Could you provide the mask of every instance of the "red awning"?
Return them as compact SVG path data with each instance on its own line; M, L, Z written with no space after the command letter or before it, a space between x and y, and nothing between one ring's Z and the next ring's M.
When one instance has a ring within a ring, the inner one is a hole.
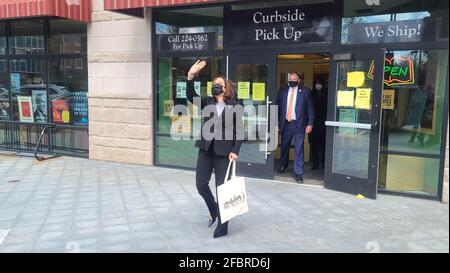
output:
M104 6L105 10L118 10L133 9L147 7L152 7L173 6L193 4L199 4L219 2L227 2L223 0L164 0L104 0Z
M0 20L5 19L17 18L32 17L54 16L67 18L69 19L87 22L91 22L91 0L0 0Z

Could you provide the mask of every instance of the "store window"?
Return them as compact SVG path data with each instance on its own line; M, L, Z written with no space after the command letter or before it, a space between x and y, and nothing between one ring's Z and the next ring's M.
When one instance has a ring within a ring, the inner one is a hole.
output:
M342 21L342 34L341 38L342 44L375 44L384 43L415 42L448 40L449 34L448 1L428 1L414 0L392 1L381 1L381 5L367 5L365 1L357 0L346 0L344 3L344 15Z
M197 150L194 146L193 134L196 132L193 127L194 119L200 119L196 114L196 108L186 99L186 76L189 69L198 59L198 57L164 57L157 60L158 81L157 92L157 117L156 144L157 154L156 163L164 165L171 165L181 167L195 168L197 154ZM222 75L222 59L219 57L202 57L206 60L207 65L196 79L195 85L197 94L204 96L208 95L208 86L211 86L210 82L216 75ZM190 114L179 115L173 111L174 105L186 105Z
M40 58L36 59L32 58L33 59L14 59L10 60L10 80L13 106L13 120L28 123L46 123L49 121L48 116L46 82L46 77L45 60Z
M390 51L386 53L385 70L385 83L384 87L382 125L380 187L392 191L404 191L436 196L438 192L441 142L444 114L444 108L446 84L448 72L448 50L410 50L406 51Z
M25 20L23 21L15 21L11 22L10 27L10 54L19 55L28 55L45 54L44 27L44 20Z
M7 44L6 41L6 24L1 22L0 23L0 56L5 55L6 53Z
M51 111L51 115L53 123L64 125L77 125L88 126L88 101L87 97L88 85L87 64L84 58L58 58L58 59L49 59L49 86L48 90L49 94L49 100Z
M188 70L197 60L202 59L206 61L207 65L198 76L195 81L196 92L202 96L207 96L211 87L210 83L213 77L223 74L222 54L223 44L223 6L212 6L180 9L169 9L157 10L155 15L156 35L156 51L158 58L156 59L157 83L156 89L157 95L157 123L155 127L156 141L156 164L190 168L194 168L198 151L194 144L195 124L202 121L198 116L196 107L186 99L186 78ZM182 114L174 112L174 106L181 106L183 110Z
M52 18L45 19L10 20L0 23L0 147L7 149L34 151L41 131L48 123L54 123L58 126L51 131L52 145L47 139L43 141L43 148L64 154L88 156L88 103L87 99L88 85L87 60L87 24L63 19Z
M9 89L8 82L7 63L5 59L0 59L0 147L5 147L7 138L5 125L1 123L1 121L6 121L10 120L10 110Z
M2 59L0 59L0 120L10 120L10 114L9 85L8 72L7 68L7 64L6 60Z
M223 6L216 7L194 8L190 9L162 10L158 11L156 17L157 50L161 51L178 52L187 52L204 51L219 50L223 49Z
M49 48L48 50L50 54L78 53L87 53L87 26L85 23L68 20L56 19L49 22L49 38L48 44Z

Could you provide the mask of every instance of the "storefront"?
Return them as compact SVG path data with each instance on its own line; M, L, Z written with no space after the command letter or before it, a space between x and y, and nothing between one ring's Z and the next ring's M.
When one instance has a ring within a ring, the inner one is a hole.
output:
M195 106L187 102L185 76L191 65L198 59L207 60L207 66L196 79L195 87L198 94L208 96L213 76L225 75L237 83L239 101L249 109L244 118L247 140L241 149L238 169L241 175L281 180L290 179L276 174L280 153L272 115L279 89L285 85L288 72L300 72L306 86L311 87L318 78L326 81L328 91L320 121L326 129L325 169L308 177L330 189L373 198L381 191L438 199L443 196L448 120L448 3L441 1L408 0L380 1L380 5L371 5L361 0L243 1L190 0L182 1L123 1L119 0L89 1L41 1L49 10L0 4L0 149L18 151L34 149L38 134L45 126L55 124L43 146L49 152L58 151L65 154L87 156L92 159L190 169L195 167L197 151L193 144L201 119ZM310 161L309 138L305 142L305 160ZM176 105L188 108L182 116L174 111ZM93 7L88 17L81 16L89 2ZM12 14L12 11L33 12L28 15ZM26 107L34 114L25 115Z
M88 84L87 61L87 25L91 17L91 1L40 1L1 1L0 6L0 149L15 152L34 152L41 132L48 126L41 144L38 148L39 152L51 154L55 153L67 155L88 157L88 111L87 102Z
M275 103L278 89L285 83L285 66L300 69L305 78L305 84L310 87L319 74L326 75L328 83L324 185L328 188L375 198L378 191L384 191L439 198L442 194L445 146L448 118L448 16L448 4L443 1L381 1L381 5L368 5L363 1L302 1L298 6L289 1L234 1L230 3L153 9L153 15L154 105L156 113L154 117L154 161L156 165L186 168L195 168L196 152L193 138L197 116L185 96L185 76L191 64L201 58L209 64L196 80L199 94L208 95L209 81L216 75L226 75L238 84L238 96L242 104L268 110ZM251 122L256 123L257 138L244 144L241 151L239 168L244 175L273 179L279 150L270 150L272 139L267 111L246 116L247 134L253 134ZM173 114L173 105L189 106L189 116Z

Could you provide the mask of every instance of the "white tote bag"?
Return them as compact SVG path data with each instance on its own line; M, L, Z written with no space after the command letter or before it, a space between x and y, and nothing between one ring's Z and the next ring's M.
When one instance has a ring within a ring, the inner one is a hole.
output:
M245 185L245 181L243 177L236 177L235 171L236 167L236 161L230 161L226 174L225 178L225 182L221 185L217 187L218 202L222 224L237 216L248 212L248 206L246 189ZM232 165L232 170L231 179L227 180L229 176L229 172Z

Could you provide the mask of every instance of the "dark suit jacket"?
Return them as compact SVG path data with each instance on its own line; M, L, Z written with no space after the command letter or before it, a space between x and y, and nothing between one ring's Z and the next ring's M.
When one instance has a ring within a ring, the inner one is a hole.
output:
M214 150L216 155L224 156L228 156L231 152L238 155L241 147L243 137L237 138L237 132L243 132L243 126L242 117L234 113L233 115L233 123L228 124L224 121L226 120L227 107L231 108L239 103L234 100L230 101L225 101L226 105L224 111L220 117L222 120L221 124L222 128L221 129L222 135L221 139L214 139ZM211 140L206 140L201 133L201 139L196 141L195 146L204 151L208 151L210 146L213 141ZM194 98L196 95L194 85L194 80L190 81L187 81L187 85L186 94L188 99L192 104ZM201 96L201 107L202 111L206 106L213 105L215 108L216 102L216 98L207 96ZM203 133L203 128L206 123L217 116L217 111L215 116L212 112L210 117L204 117L204 122L202 126L202 131ZM226 133L231 134L232 131L233 140L225 140ZM233 113L231 111L228 113Z
M296 119L297 126L303 135L305 134L306 126L310 125L313 126L315 118L314 109L314 105L312 95L310 89L306 87L302 86L298 88L297 98L295 103ZM277 101L278 109L279 127L281 133L286 122L286 116L288 100L289 87L284 87L279 91Z

